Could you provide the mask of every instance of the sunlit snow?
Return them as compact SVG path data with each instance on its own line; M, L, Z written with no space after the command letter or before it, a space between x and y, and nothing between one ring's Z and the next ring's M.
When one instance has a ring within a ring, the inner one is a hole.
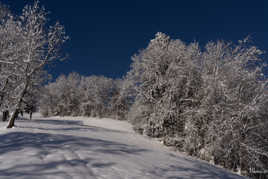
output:
M33 178L40 179L44 178L51 179L72 179L140 179L168 179L191 178L226 178L242 178L223 169L211 165L205 162L191 158L162 146L160 142L145 137L134 133L131 127L127 122L108 119L100 119L80 117L73 118L71 117L53 117L44 119L35 113L33 121L25 120L20 120L16 121L16 127L10 130L5 129L6 123L0 122L0 179L29 179Z

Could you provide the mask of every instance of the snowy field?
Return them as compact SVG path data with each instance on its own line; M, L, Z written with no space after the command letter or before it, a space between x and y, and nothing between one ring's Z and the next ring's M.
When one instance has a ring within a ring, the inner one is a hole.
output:
M244 178L202 161L191 158L162 146L159 142L134 133L130 125L123 121L117 121L110 119L100 119L76 117L76 118L67 117L63 118L57 117L53 117L44 119L35 113L33 121L25 120L17 120L15 128L9 130L5 129L6 123L0 122L0 179L41 179L45 178L50 179L149 179L174 179L191 178L212 179L220 178L224 179L239 178Z

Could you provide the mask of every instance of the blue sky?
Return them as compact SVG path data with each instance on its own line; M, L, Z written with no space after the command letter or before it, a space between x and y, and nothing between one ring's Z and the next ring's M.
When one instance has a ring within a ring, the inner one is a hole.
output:
M169 35L173 38L178 38L186 42L197 41L202 45L211 40L220 40L235 41L242 39L248 35L252 36L255 44L262 49L268 52L268 0L201 0L168 0L164 1L152 0L126 0L122 1L116 0L72 0L68 1L52 0L40 0L41 4L52 14L48 15L52 22L58 19L65 27L67 32L71 39L66 45L65 51L69 53L69 59L56 65L51 71L55 77L62 73L67 74L74 71L84 75L103 75L116 78L122 76L129 70L129 66L131 62L131 56L138 52L139 49L145 48L156 32L163 32ZM4 3L9 5L13 12L20 12L24 5L34 1L28 0L0 0Z

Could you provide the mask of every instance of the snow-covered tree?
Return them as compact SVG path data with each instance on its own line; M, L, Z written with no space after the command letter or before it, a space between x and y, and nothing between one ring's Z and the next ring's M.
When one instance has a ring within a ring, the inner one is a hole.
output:
M194 106L198 98L197 90L200 85L200 80L198 68L196 66L193 62L199 58L199 51L198 46L194 43L188 46L179 40L172 40L164 34L158 32L155 39L152 40L146 49L139 54L133 57L133 61L132 68L127 77L134 80L138 94L135 101L139 101L140 105L144 105L148 106L146 110L150 109L151 110L146 112L147 116L146 122L147 126L145 129L147 134L151 136L159 137L167 135L174 137L176 132L177 134L180 130L183 133L184 118L178 116L183 115L186 108L190 108Z
M250 168L264 168L268 166L266 164L268 155L267 130L263 129L268 127L267 114L266 110L268 101L267 90L267 77L264 76L263 71L265 65L261 55L264 53L254 46L249 45L247 38L244 41L240 41L238 45L234 45L230 43L220 42L215 43L211 42L207 44L206 48L202 58L202 75L203 83L202 87L204 96L203 96L199 110L193 116L201 123L206 132L203 146L209 149L216 163L219 163L229 168L239 170L245 170L249 171ZM195 127L200 129L200 125Z
M265 66L261 51L256 47L249 44L247 38L237 44L222 42L209 42L204 50L200 50L199 45L195 43L186 44L179 40L173 40L168 36L162 33L157 33L155 39L151 40L147 48L141 51L133 57L133 62L126 78L132 85L136 95L135 101L129 112L129 117L135 128L150 136L163 138L165 144L174 146L191 154L222 165L233 170L248 171L252 168L262 169L267 168L268 151L267 118L267 77L262 73Z
M43 88L44 93L43 91L42 97L40 101L40 108L41 112L44 116L59 115L63 116L66 115L75 115L73 116L79 115L80 109L79 109L81 98L79 87L80 83L80 75L76 73L72 73L67 76L63 75L59 76L54 83L50 83Z
M16 73L16 69L14 61L19 58L19 54L22 44L21 36L19 28L17 28L18 24L17 22L14 18L10 13L2 13L3 18L1 18L0 29L0 39L1 37L0 46L0 87L1 85L0 92L0 109L3 111L10 109L12 107L14 100L12 97L12 93L15 91L17 83L19 79L19 75Z
M109 105L111 98L113 95L115 91L115 85L113 80L112 79L101 76L90 76L88 77L83 77L81 81L80 89L83 93L83 97L81 105L82 115L94 116L102 117L106 115L105 114L109 113Z
M86 116L92 116L105 117L103 116L117 117L122 114L121 109L122 111L124 100L119 99L120 89L120 80L115 80L101 76L91 76L85 77L80 75L76 73L70 73L67 77L63 75L57 78L56 81L45 86L43 96L40 103L41 105L41 110L42 114L46 116L55 115L70 115L75 116L79 115Z
M12 104L8 106L14 111L9 122L8 128L13 127L17 115L23 104L23 100L27 92L31 90L31 86L33 86L40 81L39 77L46 65L63 57L60 52L62 44L69 38L65 34L64 27L58 23L50 27L48 23L47 13L44 8L39 6L39 1L36 1L32 6L28 5L25 6L21 15L19 16L10 16L1 24L0 35L4 36L3 41L1 41L1 76L1 81L2 91L5 91L5 85L13 85L9 94L3 96L9 96L8 102Z
M114 80L114 92L112 93L112 97L109 103L109 105L111 116L112 117L116 119L122 120L126 120L127 118L127 114L131 105L133 102L134 101L131 92L132 91L126 80L118 79L116 80Z

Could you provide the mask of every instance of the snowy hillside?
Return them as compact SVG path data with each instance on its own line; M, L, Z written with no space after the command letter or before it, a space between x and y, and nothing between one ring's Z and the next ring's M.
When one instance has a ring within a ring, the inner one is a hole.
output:
M76 118L67 117L65 118L54 117L43 119L39 116L35 115L33 121L25 120L16 121L16 128L7 130L5 127L7 123L0 122L0 179L14 178L27 179L36 178L40 179L45 178L51 179L55 178L70 179L135 179L156 179L160 178L168 179L191 178L226 178L243 178L228 172L221 168L217 168L202 161L196 160L179 153L170 150L163 146L158 142L139 135L134 133L129 123L110 119Z

